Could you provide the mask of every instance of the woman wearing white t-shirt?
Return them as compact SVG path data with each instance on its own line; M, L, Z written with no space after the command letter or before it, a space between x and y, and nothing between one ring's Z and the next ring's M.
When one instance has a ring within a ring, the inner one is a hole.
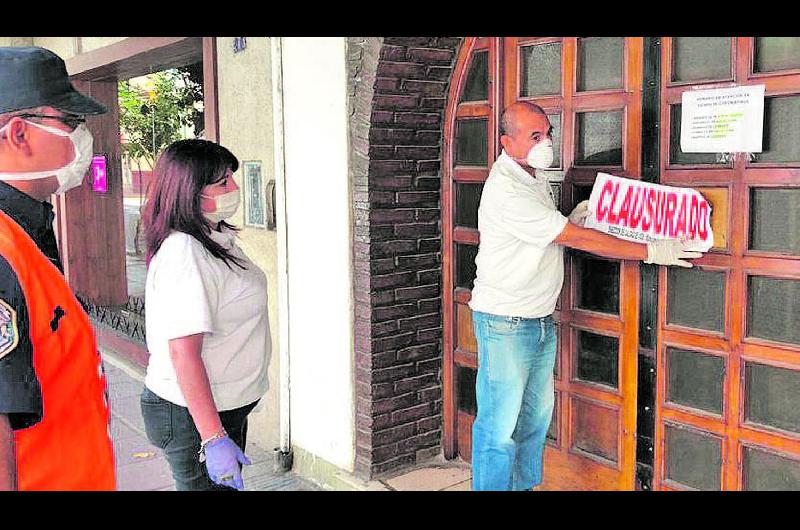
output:
M153 179L142 214L147 246L148 267L145 296L147 344L150 356L141 404L147 434L151 442L164 451L179 490L242 489L241 465L250 463L242 451L246 444L247 416L268 389L268 367L271 350L267 305L267 284L265 274L253 264L236 244L236 229L225 221L238 210L240 194L232 175L238 168L238 161L228 149L206 140L181 140L170 145L161 155L153 172Z

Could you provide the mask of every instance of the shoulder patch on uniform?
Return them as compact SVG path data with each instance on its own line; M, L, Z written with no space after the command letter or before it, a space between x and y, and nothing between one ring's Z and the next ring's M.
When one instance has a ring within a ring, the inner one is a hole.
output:
M4 300L0 297L0 358L5 356L17 347L19 340L19 334L16 311Z

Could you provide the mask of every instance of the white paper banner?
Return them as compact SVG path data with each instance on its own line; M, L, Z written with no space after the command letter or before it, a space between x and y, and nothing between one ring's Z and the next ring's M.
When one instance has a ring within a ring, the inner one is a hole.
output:
M684 153L713 153L762 152L765 85L752 85L729 88L702 90L690 90L682 93L680 147Z
M709 202L696 190L648 183L598 172L589 201L590 216L586 219L585 226L626 240L642 243L663 239L675 239L684 238L691 243L689 250L705 252L712 247L714 239L710 221L712 208Z

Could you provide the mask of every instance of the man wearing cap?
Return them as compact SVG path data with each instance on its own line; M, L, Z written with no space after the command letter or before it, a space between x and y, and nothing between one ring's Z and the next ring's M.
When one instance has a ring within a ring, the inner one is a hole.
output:
M85 116L105 113L107 108L72 88L63 60L48 50L36 47L0 47L0 490L115 490L113 449L108 428L109 412L106 396L106 385L93 331L85 312L65 281L52 225L54 214L47 198L81 185L92 158L93 137L84 124Z

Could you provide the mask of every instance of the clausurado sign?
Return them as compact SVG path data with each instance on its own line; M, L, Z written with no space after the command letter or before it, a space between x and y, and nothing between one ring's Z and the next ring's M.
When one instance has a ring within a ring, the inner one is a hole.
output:
M711 248L714 240L710 222L711 204L695 189L666 186L643 182L598 172L589 201L589 214L584 225L619 238L642 243L652 242L661 239L685 239L690 243L689 250L705 252Z

